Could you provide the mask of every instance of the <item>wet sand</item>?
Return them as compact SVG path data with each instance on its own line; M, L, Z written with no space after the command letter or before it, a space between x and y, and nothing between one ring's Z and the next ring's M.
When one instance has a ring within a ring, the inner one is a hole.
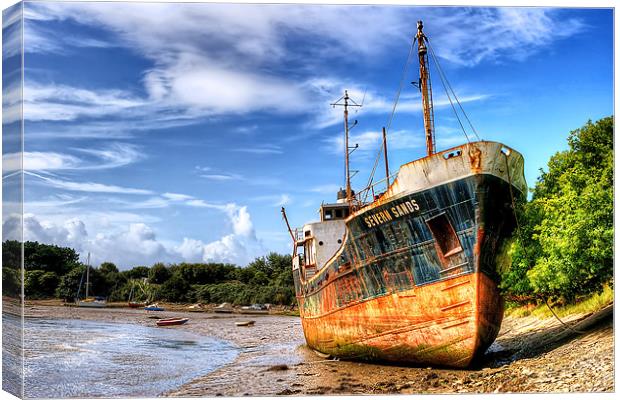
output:
M27 316L53 318L75 318L132 323L154 326L156 321L147 317L154 314L160 317L186 316L191 319L186 325L161 329L181 329L229 341L242 351L235 361L207 375L186 383L175 390L161 394L167 396L226 396L271 395L441 393L536 392L614 392L614 360L612 307L591 316L577 315L562 319L574 328L569 330L554 318L543 320L534 317L506 318L496 342L479 364L467 370L458 370L398 365L388 365L324 359L306 347L299 316L219 314L175 311L153 312L123 308L91 309L58 306L30 305L25 308ZM255 325L247 327L236 326L234 322L254 320ZM198 358L209 354L197 354Z

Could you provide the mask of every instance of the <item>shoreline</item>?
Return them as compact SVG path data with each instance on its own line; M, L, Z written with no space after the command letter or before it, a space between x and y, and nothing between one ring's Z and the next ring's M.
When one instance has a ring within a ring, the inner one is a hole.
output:
M458 370L419 366L395 365L324 359L306 346L299 317L282 315L221 314L183 311L146 312L138 309L120 308L91 309L38 304L28 302L24 308L26 317L84 319L112 322L135 323L147 326L155 326L154 319L148 319L147 315L156 315L162 318L181 316L191 318L186 325L163 329L181 329L197 334L228 341L238 347L240 354L231 362L208 374L191 380L174 389L159 395L180 397L207 396L353 394L403 394L541 392L610 392L614 390L613 305L593 315L573 315L562 319L575 329L568 329L554 318L520 317L506 316L498 338L479 365L466 370ZM255 325L247 327L237 327L234 322L254 320Z

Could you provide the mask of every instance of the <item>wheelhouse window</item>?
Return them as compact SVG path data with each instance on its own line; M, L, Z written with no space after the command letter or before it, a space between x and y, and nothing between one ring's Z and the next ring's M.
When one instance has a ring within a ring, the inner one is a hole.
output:
M443 257L448 257L462 251L462 247L457 234L456 233L446 214L443 213L426 220L426 223L430 230L441 252Z

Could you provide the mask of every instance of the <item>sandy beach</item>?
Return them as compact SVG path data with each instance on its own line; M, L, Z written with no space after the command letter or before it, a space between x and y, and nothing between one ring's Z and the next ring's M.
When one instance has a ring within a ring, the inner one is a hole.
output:
M388 365L329 359L321 357L306 346L299 316L219 314L201 312L169 311L148 314L143 310L123 308L88 309L53 305L29 304L25 308L27 317L84 319L111 322L135 323L147 326L155 326L155 320L147 317L154 315L164 318L178 316L191 318L186 325L162 329L180 329L228 341L240 349L240 354L233 362L205 376L200 377L162 395L167 396L233 396L268 395L358 394L527 392L612 392L614 388L614 370L612 306L594 315L576 315L564 319L573 329L565 327L554 318L543 320L531 316L519 318L508 317L504 320L499 337L480 364L466 370L458 370L400 365ZM234 322L254 320L254 326L238 327ZM207 353L196 357L210 357Z

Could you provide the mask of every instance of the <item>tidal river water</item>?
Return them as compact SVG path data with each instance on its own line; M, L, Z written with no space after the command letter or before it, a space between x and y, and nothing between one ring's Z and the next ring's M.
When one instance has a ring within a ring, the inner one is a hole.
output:
M230 343L212 338L199 336L180 329L147 327L135 324L114 323L82 320L25 318L25 395L30 398L105 397L153 397L175 388L196 377L204 375L234 360L238 354L238 349Z

